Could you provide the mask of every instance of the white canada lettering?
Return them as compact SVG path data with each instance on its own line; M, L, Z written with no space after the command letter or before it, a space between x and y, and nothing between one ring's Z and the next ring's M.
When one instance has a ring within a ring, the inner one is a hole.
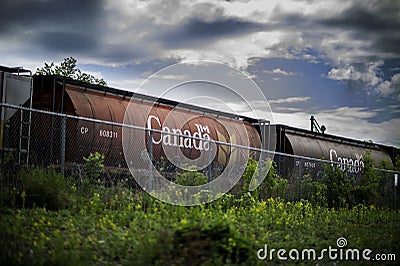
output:
M193 139L193 145L196 150L202 150L201 143L202 145L202 140ZM201 133L199 129L199 125L197 124L196 123L197 130L199 131L197 131L193 134L193 138L201 138ZM196 147L196 142L198 142L198 144Z
M171 133L169 128L165 126L164 126L162 130L162 131L166 133L167 134L163 134L163 144L169 146L173 146L173 144L171 142L171 136L170 132Z
M156 121L158 128L153 128L162 131L162 135L159 139L155 139L153 135L152 139L152 143L156 145L162 143L163 145L179 147L186 148L193 148L197 150L203 150L208 151L210 148L210 144L208 140L210 140L210 131L208 126L204 126L201 124L195 124L197 130L192 134L190 130L184 130L183 133L181 129L173 128L172 129L167 126L161 127L161 122L158 116L153 115L149 115L147 121L147 128L152 131L152 120Z
M331 149L329 153L331 164L333 166L335 166L341 170L344 171L348 170L351 173L359 173L362 169L364 166L364 164L362 160L362 154L355 154L356 159L344 157L339 157L336 151L337 150Z
M173 146L185 147L183 145L183 137L181 136L175 135L173 136L174 140ZM183 135L182 134L182 133L180 129L172 129L172 133L175 134ZM178 140L179 137L179 142Z
M190 137L185 138L184 139L184 147L187 148L193 148L192 146L192 142L191 140L193 139L189 138L191 137L191 134L189 130L184 130L183 134L189 136Z
M151 119L157 120L156 121L160 127L161 129L161 124L159 118L153 115L150 115L147 120L147 126L150 130L152 128L151 123ZM153 136L152 141L155 144L160 144L162 140L161 141L161 137L157 142L154 138Z

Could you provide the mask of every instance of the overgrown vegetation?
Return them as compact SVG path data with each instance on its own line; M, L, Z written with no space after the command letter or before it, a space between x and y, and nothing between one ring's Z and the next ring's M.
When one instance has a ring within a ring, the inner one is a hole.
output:
M317 206L326 207L328 204L328 200L327 196L328 190L327 185L321 180L313 180L312 176L308 174L304 176L303 177L302 181L303 197L308 200L312 203Z
M352 207L361 204L368 206L373 205L377 206L389 195L395 193L389 190L393 189L392 174L388 174L381 171L376 171L370 151L367 150L366 154L363 159L364 166L361 174L354 176L349 176L347 171L342 171L338 168L329 164L324 165L324 173L321 179L311 177L311 175L306 175L302 177L302 185L303 197L318 206L326 206L332 208L337 208ZM388 161L382 161L378 165L379 169L395 170ZM395 168L400 161L400 156L396 159ZM393 199L388 199L392 201Z
M333 207L340 208L344 207L351 202L350 198L352 194L351 193L353 183L351 178L344 172L337 168L330 165L324 165L324 172L323 181L327 188L326 198L328 207Z
M53 62L49 64L44 62L44 67L36 69L35 75L58 75L71 78L80 81L88 83L100 85L107 86L107 83L101 78L99 79L90 74L85 73L76 67L77 59L69 57L64 59L64 61L59 65L55 65Z
M276 163L271 160L266 161L261 167L258 162L250 158L246 168L241 179L236 187L232 192L236 195L240 197L244 195L249 193L250 182L257 182L257 180L261 180L260 176L265 175L263 182L254 190L250 192L250 195L258 200L265 199L272 197L284 197L286 192L287 179L280 177L276 171Z
M79 178L73 177L64 178L53 170L45 169L20 170L13 187L3 190L1 195L0 222L0 264L54 264L70 265L81 264L164 265L266 265L271 261L259 261L256 252L266 244L271 248L300 249L312 248L319 251L330 246L336 247L336 240L340 237L346 237L349 248L370 249L376 253L399 254L400 232L398 225L400 218L400 211L380 209L370 205L356 203L354 193L363 183L357 184L345 174L328 165L323 179L314 180L309 176L303 176L302 183L304 200L293 202L284 201L287 181L278 175L272 162L259 169L256 161L250 160L242 180L235 189L213 202L192 207L175 206L163 203L143 192L134 192L120 183L113 186L106 186L103 181L104 156L94 153L85 158L84 175ZM194 170L178 175L175 182L186 185L199 185L207 182L206 176ZM253 171L260 175L267 167L271 168L263 183L255 191L247 192ZM275 256L272 264L281 263ZM332 262L326 257L321 263ZM365 190L374 188L367 184Z
M205 184L208 182L207 178L204 174L194 170L195 169L190 169L188 170L177 174L175 181L176 184L187 186L197 186Z

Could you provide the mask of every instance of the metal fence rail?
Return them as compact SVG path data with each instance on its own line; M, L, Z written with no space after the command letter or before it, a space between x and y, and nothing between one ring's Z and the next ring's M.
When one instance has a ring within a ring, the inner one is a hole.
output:
M146 172L151 178L154 167L167 178L173 179L176 173L180 171L180 164L172 164L165 157L165 150L151 141L155 135L162 136L169 134L171 138L190 138L193 143L202 141L207 142L210 147L208 151L208 160L201 170L208 178L209 183L216 178L225 170L220 158L236 153L248 153L256 160L263 159L263 161L270 159L279 160L286 163L278 166L277 172L287 180L287 184L284 197L291 200L313 197L309 182L321 180L326 172L324 165L331 165L335 167L337 163L326 160L276 152L255 147L250 147L238 144L171 133L167 133L160 130L84 117L63 114L17 106L2 103L1 107L4 113L12 114L8 121L2 121L1 138L1 174L4 175L10 162L20 167L25 165L57 168L64 175L81 175L84 162L84 157L88 157L90 153L98 152L105 155L105 168L104 177L112 183L121 178L127 179L135 183L133 178L128 170L128 164L125 159L122 141L122 134L125 129L138 134L146 134L146 149L130 151L141 159L136 171ZM380 179L378 195L380 205L389 207L397 208L397 180L399 172L391 170L374 168ZM363 178L361 168L349 174L355 184L361 183ZM177 152L182 151L181 147L176 147ZM355 166L347 164L349 168Z

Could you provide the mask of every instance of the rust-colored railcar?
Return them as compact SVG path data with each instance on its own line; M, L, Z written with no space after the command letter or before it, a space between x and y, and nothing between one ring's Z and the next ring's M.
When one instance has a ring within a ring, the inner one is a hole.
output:
M76 119L68 118L66 123L65 146L65 158L67 163L83 163L83 157L97 151L105 155L105 165L113 167L126 167L122 144L122 126L92 121L100 120L123 124L126 112L130 117L130 124L149 129L158 130L150 136L147 131L144 137L145 146L143 150L135 150L135 138L132 139L132 151L145 159L151 146L153 162L161 168L171 166L162 164L171 160L167 151L171 147L193 160L199 158L201 152L207 152L210 144L204 141L190 139L188 135L217 141L233 143L257 148L261 148L260 127L255 119L179 103L169 100L155 98L127 91L84 83L60 76L33 76L33 85L32 108L40 110L44 110L76 116ZM318 174L323 165L314 159L325 159L342 170L357 174L361 172L363 165L362 158L369 149L376 165L380 160L389 160L392 164L399 153L399 148L300 129L284 125L274 125L270 130L269 143L264 143L264 147L268 147L278 152L274 159L281 174L286 177L303 175L309 173ZM30 141L30 163L59 164L61 159L62 125L61 117L33 112ZM213 170L226 166L231 155L238 151L226 145L217 145L216 154L213 158ZM15 128L18 128L19 114L15 114ZM168 132L183 134L182 136L168 135ZM254 152L249 155L257 159L259 154ZM79 117L93 120L77 119ZM19 140L16 134L15 143ZM18 148L17 143L13 147Z
M188 159L197 159L202 151L208 151L209 143L188 136L205 137L212 140L259 148L261 144L260 135L250 121L244 121L236 116L180 103L151 97L120 90L82 83L66 78L55 76L40 76L34 77L33 102L33 108L43 110L58 112L85 118L113 122L120 124L124 123L124 116L128 108L132 118L130 124L145 128L180 134L183 136L153 133L151 140L148 133L145 140L148 149L152 145L152 158L156 161L162 161L166 159L165 146L176 146ZM82 162L84 156L96 151L105 155L105 165L119 167L126 167L122 144L122 126L79 119L72 119L68 118L66 129L66 162ZM38 121L32 125L31 151L32 157L38 159L47 153L55 164L59 157L61 137L60 138L61 119L39 114L31 120ZM213 163L223 167L228 162L232 149L226 145L216 145L217 151ZM257 157L256 153L252 151L251 156ZM145 151L134 151L142 154Z

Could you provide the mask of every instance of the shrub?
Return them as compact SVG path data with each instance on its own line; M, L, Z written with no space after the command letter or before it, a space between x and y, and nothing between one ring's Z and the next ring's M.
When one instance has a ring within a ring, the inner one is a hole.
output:
M30 170L24 169L17 175L21 183L21 187L16 190L20 192L16 194L22 195L20 199L17 198L17 202L20 202L20 206L25 207L44 207L49 210L57 210L66 208L69 204L68 185L64 177L60 174L51 169L44 169L36 168Z
M93 193L93 189L97 186L106 183L101 181L101 177L104 171L104 162L105 156L97 152L94 153L90 153L88 157L83 157L84 163L82 167L78 166L75 170L76 174L73 174L73 182L82 194L85 196L91 195Z
M400 171L400 155L397 155L395 159L394 166L394 170L396 171Z
M262 182L255 190L250 193L254 198L259 199L265 199L271 197L282 197L286 194L287 179L280 177L276 170L276 164L274 161L270 160L265 161L263 165L260 167L258 162L250 158L240 183L241 184L241 188L238 194L241 197L249 192L250 183L261 179L260 176L265 174L265 177Z
M359 204L363 204L370 205L376 202L378 195L379 182L381 177L375 169L374 162L371 155L371 153L368 149L363 159L364 166L362 172L361 181L354 186L353 192L355 200L355 203Z
M332 207L339 208L345 207L352 202L351 198L352 194L353 183L346 173L339 168L337 168L329 164L330 165L324 165L324 169L323 182L327 188L327 201L328 207Z
M209 183L208 182L207 175L206 177L203 173L193 170L194 171L188 170L190 171L185 171L182 173L178 173L176 178L175 181L176 184L187 186L197 186L205 184Z
M16 159L14 158L14 154L10 152L4 152L1 164L0 165L0 188L10 187L14 187L18 186L18 179L15 178L20 168L18 164Z
M304 198L308 200L312 203L318 206L326 206L327 204L327 188L326 184L313 180L310 174L308 174L302 177L302 194Z
M173 260L182 265L189 265L218 264L222 265L229 264L239 264L248 260L251 249L249 243L239 236L237 232L230 227L226 222L219 221L203 225L192 223L186 223L177 228L173 240Z
M102 173L104 169L104 162L105 156L99 153L100 152L96 152L94 153L90 153L88 157L84 157L85 164L84 165L84 172L87 178L91 180L95 180L95 181L99 178Z
M275 161L270 160L265 163L268 165L269 170L263 183L261 184L260 189L261 198L265 198L264 199L272 197L284 197L286 193L286 191L288 180L282 177L278 174L276 170L277 168Z

